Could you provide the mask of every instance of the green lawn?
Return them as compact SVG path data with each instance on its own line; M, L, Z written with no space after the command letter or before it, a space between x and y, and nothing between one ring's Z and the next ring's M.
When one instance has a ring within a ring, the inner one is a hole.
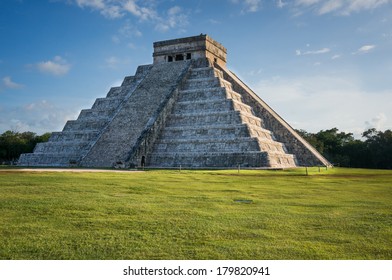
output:
M307 177L304 169L276 171L259 170L189 171L166 170L122 173L25 172L0 170L0 259L392 259L392 171L353 169L323 169L311 168Z

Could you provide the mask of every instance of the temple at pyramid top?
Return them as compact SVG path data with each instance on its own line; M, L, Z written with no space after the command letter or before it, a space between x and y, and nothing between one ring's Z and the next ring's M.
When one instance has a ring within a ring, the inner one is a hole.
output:
M154 48L153 59L154 57L154 63L167 62L179 61L195 59L206 58L213 62L218 64L223 67L227 66L226 65L226 56L227 52L226 48L216 41L207 35L202 34L197 36L183 38L156 42L153 44Z
M313 147L300 136L295 130L264 101L231 71L226 66L226 49L207 35L202 34L197 36L154 42L153 64L139 66L134 75L125 77L121 86L111 88L105 97L96 99L91 108L82 110L76 120L68 120L61 132L53 132L48 142L37 144L33 153L21 155L18 164L24 166L65 166L129 168L139 166L165 168L187 167L192 168L235 168L239 166L253 168L288 168L300 166L331 165L328 161Z

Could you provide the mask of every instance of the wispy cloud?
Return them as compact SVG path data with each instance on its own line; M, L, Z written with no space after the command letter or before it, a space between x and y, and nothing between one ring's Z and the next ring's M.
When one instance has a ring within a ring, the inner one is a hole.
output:
M376 46L374 45L365 45L361 47L356 51L352 53L354 54L363 54L368 53L373 50Z
M374 128L375 128L378 130L382 130L384 129L388 119L385 113L384 112L380 112L374 117L370 120L369 121L365 121L365 125L367 129Z
M284 0L275 0L276 4L278 8L282 8L288 4L282 1Z
M69 71L71 67L71 65L64 59L60 56L56 56L53 60L43 61L36 64L37 69L41 72L50 74L56 76L61 76L66 75Z
M108 18L119 18L124 16L124 14L122 11L121 3L115 3L119 1L96 0L75 0L76 3L79 7L84 8L89 8L91 9L100 11L101 14Z
M368 10L372 10L389 3L392 3L392 0L296 0L291 7L294 8L297 15L301 14L310 10L317 14L322 15L330 13L333 13L341 15L349 15L355 12L359 12Z
M123 9L141 20L153 20L158 16L156 11L153 8L145 6L140 6L138 5L136 0L129 0L123 3Z
M7 76L2 79L3 83L4 86L9 89L20 89L24 87L24 85L16 83L17 82L12 81L11 77L9 76Z
M231 2L235 4L239 4L241 3L243 7L241 11L242 14L256 12L261 8L261 0L231 0Z
M158 21L155 27L155 29L161 32L165 32L169 30L170 29L177 28L181 31L185 31L183 30L188 24L188 17L181 7L177 6L174 6L167 10L167 11L164 17L160 18L158 18Z
M112 37L112 41L115 43L119 43L124 39L128 39L136 37L140 37L142 36L142 32L128 20L127 20L123 26L118 30L117 34L113 35Z
M106 57L104 67L114 69L118 69L122 67L123 66L129 65L131 63L131 59L126 57L118 58L120 57L115 56L111 56L107 58Z
M331 51L329 48L323 48L318 50L306 51L296 50L296 54L297 56L306 55L314 55L323 54L327 53Z
M158 2L153 0L148 1L136 0L74 0L77 6L81 8L88 8L100 12L104 17L112 19L121 18L125 17L126 15L130 15L136 18L141 22L147 22L152 23L155 27L155 29L161 32L165 32L171 29L178 28L182 31L188 24L188 15L180 6L176 5L165 10L157 8ZM246 11L254 11L258 9L258 6L261 0L245 0ZM139 36L140 32L135 27L131 30L126 30L126 32L133 32L134 35ZM112 41L117 43L121 40L118 34L112 37Z

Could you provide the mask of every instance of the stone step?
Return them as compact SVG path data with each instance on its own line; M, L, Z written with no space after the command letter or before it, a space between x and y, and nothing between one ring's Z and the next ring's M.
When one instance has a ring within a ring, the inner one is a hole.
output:
M240 113L240 117L242 122L248 124L260 127L264 127L264 125L263 121L259 118L253 115L243 111L237 111Z
M190 167L194 168L203 167L212 167L237 168L239 164L241 167L259 167L268 166L268 157L267 153L254 151L255 152L243 152L239 153L231 152L213 152L205 153L187 152L179 153L181 152L171 153L153 153L147 156L146 165L150 167Z
M49 140L50 142L73 141L91 141L97 138L99 134L99 130L91 130L89 131L85 130L83 131L77 132L71 131L53 132Z
M252 137L263 138L271 140L275 140L274 136L273 136L272 132L259 126L250 124L247 124L250 134Z
M112 87L109 91L106 97L109 98L118 98L122 99L124 98L126 94L126 90L123 90L126 88L122 87L118 86L119 87Z
M228 111L218 112L220 111L215 112L185 113L176 114L176 113L170 115L167 125L173 127L191 125L198 125L223 124L231 125L235 124L248 123L254 125L263 127L261 118L259 118L252 115L237 111Z
M216 77L223 78L223 74L222 71L212 67L203 67L201 68L194 68L192 69L188 78L190 79L199 78L211 77L215 76Z
M283 144L268 138L256 137L250 137L246 125L242 127L238 126L237 128L227 127L226 129L218 128L211 128L207 129L201 127L194 129L187 127L172 129L166 129L163 133L161 137L156 143L156 145L161 144L179 145L185 143L190 145L194 143L198 145L207 142L215 143L226 142L230 142L230 143L239 141L248 142L246 141L254 142L255 139L258 144L258 150L270 152L286 154L287 152Z
M85 153L89 147L90 142L88 141L70 141L66 142L52 142L38 143L34 149L34 153L51 153L55 154L59 153L66 154L70 153L73 154L77 154L77 153L81 155Z
M63 131L73 131L96 130L100 130L106 126L108 122L108 120L104 119L99 119L97 120L87 120L83 121L73 120L67 121L66 125L64 127Z
M62 154L58 153L54 154L48 153L30 153L28 154L22 154L18 162L18 165L25 166L41 166L62 167L76 165L80 159L80 156L77 154Z
M194 126L196 125L188 126L171 127L167 127L162 131L161 139L190 139L194 138L203 139L207 139L217 137L226 138L249 137L249 132L246 124L232 125L217 125L211 124L213 125Z
M232 100L222 99L216 99L218 100L213 100L187 101L177 102L174 106L173 110L176 114L181 113L188 113L205 112L209 112L214 111L212 112L225 111L229 111L234 109L234 107L232 103Z
M184 88L188 90L193 89L209 88L220 87L221 83L220 83L219 79L213 76L214 77L199 78L187 79L187 80L184 85Z
M94 103L92 107L92 109L99 110L104 110L116 108L120 105L123 100L122 98L114 97L108 97L104 98L97 98Z
M227 89L223 87L217 87L213 88L198 89L180 90L179 95L178 102L187 101L203 100L207 100L230 99L236 100L242 102L241 95L233 91Z
M230 137L230 136L237 137L242 137L249 136L255 138L260 138L275 141L273 135L270 131L258 126L246 124L240 123L242 124L225 125L220 124L200 125L196 125L192 124L187 126L166 126L161 135L162 138L183 138L195 136L202 138L205 138L217 136Z
M121 87L125 87L130 86L134 83L136 82L136 77L134 76L126 76L123 81L121 85Z
M273 168L289 168L298 166L296 164L295 156L291 154L285 154L270 152L268 152L268 158L269 166Z
M232 90L232 84L224 79L213 76L208 76L210 77L187 79L187 80L183 87L183 88L187 90L196 89L210 88L219 87L224 87L230 90Z
M230 99L218 99L214 100L209 100L187 101L180 101L176 103L174 107L173 112L178 113L194 113L199 112L224 111L228 111L235 110L244 112L249 114L253 114L252 108L249 106L239 101Z
M227 89L231 91L233 91L232 85L231 83L227 81L222 78L223 79L219 79L220 85L221 87L225 87Z
M256 138L259 144L260 150L268 152L272 152L277 153L286 154L286 151L284 146L282 143L268 139L259 137L261 138Z
M77 119L78 120L82 120L80 121L91 119L97 120L98 119L108 119L112 117L115 113L116 112L115 108L111 108L107 109L100 110L94 109L82 109Z
M252 152L243 152L239 153L227 152L211 152L207 153L191 152L178 152L156 153L152 153L147 156L146 165L150 167L189 167L237 167L240 165L240 167L263 167L267 166L273 168L289 168L296 167L295 157L293 155L268 152L270 153L264 152L250 151Z
M171 127L185 126L198 125L209 125L214 123L219 124L224 124L228 125L233 124L241 124L241 118L239 112L232 111L230 112L216 112L206 113L202 112L200 113L178 114L172 114L170 115L166 126Z
M198 139L197 138L191 139L161 139L156 142L154 148L155 153L171 151L172 152L235 152L256 151L260 151L259 145L257 139L246 137L239 137L237 138L230 138L224 139L220 138Z

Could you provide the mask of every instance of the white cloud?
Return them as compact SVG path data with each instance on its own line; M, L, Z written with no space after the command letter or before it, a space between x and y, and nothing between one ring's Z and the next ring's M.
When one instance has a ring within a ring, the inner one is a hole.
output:
M114 6L108 6L101 10L101 14L108 18L120 18L124 16L124 14L120 6L112 5Z
M337 10L342 7L343 4L342 1L338 0L330 0L326 2L322 4L322 5L319 9L319 14L324 14L332 12Z
M64 59L60 56L56 56L53 60L43 61L36 64L36 68L37 67L39 71L57 76L62 76L68 73L71 67L71 65Z
M19 89L24 87L24 85L16 83L17 82L12 81L12 80L10 76L7 76L2 79L3 83L4 86L9 89Z
M166 14L164 18L158 18L158 21L155 27L155 29L161 32L165 32L169 30L169 29L173 29L175 28L179 30L181 32L188 24L188 17L181 7L177 6L174 6L167 10Z
M323 54L327 53L331 51L329 48L323 48L318 50L308 51L303 52L300 50L296 50L296 54L297 56L306 55L312 55Z
M136 37L140 37L143 35L141 31L136 27L128 20L127 20L123 26L116 32L118 33L112 36L112 42L116 44L118 44L125 40Z
M105 62L106 62L106 66L110 68L117 68L117 67L120 62L120 60L116 57L112 56L112 57L107 58Z
M259 10L261 2L261 0L245 0L246 10L248 12L255 12Z
M334 55L330 58L333 60L337 59L341 57L341 55Z
M124 10L128 12L142 20L153 20L158 16L156 11L154 9L147 7L142 7L138 5L137 6L136 0L127 0L123 5Z
M354 12L358 12L375 9L383 5L387 4L392 3L392 0L296 0L292 6L295 7L295 11L297 15L301 14L309 9L320 15L322 15L330 13L334 13L342 15L349 15ZM300 10L304 8L306 10Z
M77 5L83 8L84 7L88 7L96 9L101 9L105 8L105 5L104 0L76 0Z
M102 15L108 18L114 19L124 17L128 13L132 14L141 20L153 20L157 16L157 12L152 8L145 6L140 5L136 2L142 3L146 1L130 0L75 0L77 5L82 8L88 8L99 11Z
M284 0L276 0L276 4L278 8L282 8L288 4L282 1Z
M357 12L363 10L369 10L374 9L382 5L387 4L392 2L392 1L388 0L358 0L354 1L349 1L348 12Z
M260 8L261 4L261 0L231 0L232 3L237 4L241 3L243 7L243 8L241 11L241 13L246 14L244 13L257 12ZM279 2L281 2L280 0Z
M188 25L188 16L179 5L174 6L162 13L158 13L157 7L157 1L152 0L148 1L136 0L74 0L77 6L81 8L87 8L98 11L107 18L115 19L124 17L126 15L130 15L137 18L142 22L149 22L155 25L155 29L162 32L165 32L171 29L177 28L180 32L184 32L184 27ZM261 0L244 0L244 6L246 7L246 11L256 11L258 8ZM142 36L141 32L134 27L132 30L127 30L127 32L132 32L134 36ZM119 43L121 39L118 33L111 38L114 43Z
M369 121L365 121L365 123L366 129L375 128L379 131L385 130L385 126L387 122L388 119L385 113L383 112L381 112L379 113Z
M355 52L352 53L354 54L364 54L369 52L373 50L376 46L374 45L365 45L361 47Z
M296 3L298 5L302 5L307 6L312 5L316 3L320 2L320 0L297 0Z
M128 21L119 29L119 34L123 37L127 38L136 37L140 37L142 36L142 32L139 30L133 25Z
M311 132L316 132L322 129L327 129L335 127L342 131L353 132L358 138L360 134L371 126L377 127L379 130L392 129L391 115L387 115L392 107L392 91L370 91L362 89L359 85L362 84L356 78L350 77L324 76L306 76L300 77L288 78L276 77L266 80L262 80L254 87L255 92L259 93L260 97L285 119L295 128L300 129L304 129Z
M120 1L97 0L76 0L76 4L80 7L83 8L89 8L94 10L98 10L104 16L108 18L119 18L123 16L124 15L122 12L121 6L115 3Z

